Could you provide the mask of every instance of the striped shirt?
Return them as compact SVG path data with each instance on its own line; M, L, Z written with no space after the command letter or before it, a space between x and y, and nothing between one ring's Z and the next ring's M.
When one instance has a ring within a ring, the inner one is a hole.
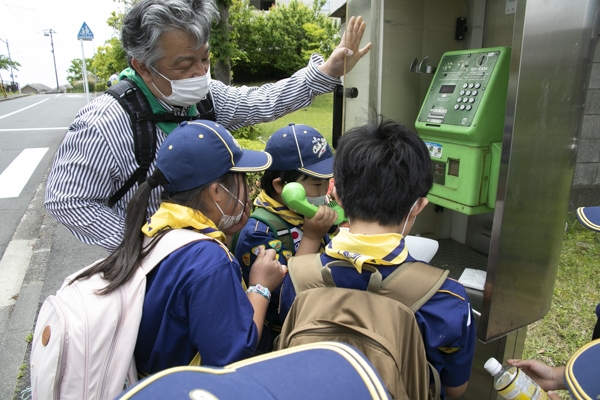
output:
M137 187L137 183L110 209L105 202L122 186L138 167L135 157L133 134L129 116L112 96L105 94L94 99L78 112L57 152L48 178L45 201L46 210L79 239L85 243L99 245L112 253L123 239L125 210ZM289 78L258 87L236 87L228 86L219 81L211 81L210 89L214 104L217 122L232 130L262 122L272 121L284 115L311 104L316 95L331 92L340 81L321 72L317 67L324 62L321 56L313 54L307 67L300 70ZM151 216L158 208L161 188L152 191L147 212ZM157 128L157 151L167 135ZM149 175L154 171L155 161L150 166Z

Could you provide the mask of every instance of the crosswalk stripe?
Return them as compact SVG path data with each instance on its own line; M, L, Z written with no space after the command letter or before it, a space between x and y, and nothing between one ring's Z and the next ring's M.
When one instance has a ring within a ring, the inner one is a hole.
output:
M23 150L4 171L0 175L0 198L7 198L18 197L22 190L37 167L37 166L45 154L48 150L48 148L29 148Z

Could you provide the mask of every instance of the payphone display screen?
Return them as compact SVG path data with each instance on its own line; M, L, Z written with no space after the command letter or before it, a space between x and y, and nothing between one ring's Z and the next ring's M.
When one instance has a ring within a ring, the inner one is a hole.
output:
M456 87L456 85L442 85L440 88L439 93L453 93Z
M486 102L486 96L490 96L486 90L495 79L495 68L500 56L500 51L484 51L480 52L465 52L461 54L445 55L438 66L431 88L426 98L419 118L420 122L430 123L443 125L470 126L473 121L482 102Z

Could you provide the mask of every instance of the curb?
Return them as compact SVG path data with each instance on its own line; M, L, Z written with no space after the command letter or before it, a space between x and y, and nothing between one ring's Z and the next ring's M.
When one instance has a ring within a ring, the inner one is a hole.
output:
M0 102L2 101L6 101L14 99L24 97L32 95L30 94L19 94L17 95L13 95L9 97L3 98L5 97L0 97Z
M29 347L28 336L32 334L40 303L40 297L43 289L52 243L52 235L57 223L46 213L43 205L47 174L46 172L35 194L12 237L10 242L28 240L31 246L31 257L15 304L11 307L6 307L4 314L8 313L7 319L0 328L1 337L0 350L1 357L0 362L0 399L7 399L20 398L19 393L15 393L17 386L29 387L28 377L29 373L28 362L25 358ZM19 385L19 379L28 379Z

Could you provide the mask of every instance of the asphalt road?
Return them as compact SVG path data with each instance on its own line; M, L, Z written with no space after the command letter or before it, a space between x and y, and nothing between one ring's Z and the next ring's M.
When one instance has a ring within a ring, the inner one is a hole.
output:
M0 222L0 340L0 399L28 398L28 346L27 337L32 333L38 309L44 299L58 289L66 276L106 255L105 250L81 243L54 220L46 214L43 203L47 174L57 149L78 110L86 104L86 94L51 94L26 96L0 101Z

